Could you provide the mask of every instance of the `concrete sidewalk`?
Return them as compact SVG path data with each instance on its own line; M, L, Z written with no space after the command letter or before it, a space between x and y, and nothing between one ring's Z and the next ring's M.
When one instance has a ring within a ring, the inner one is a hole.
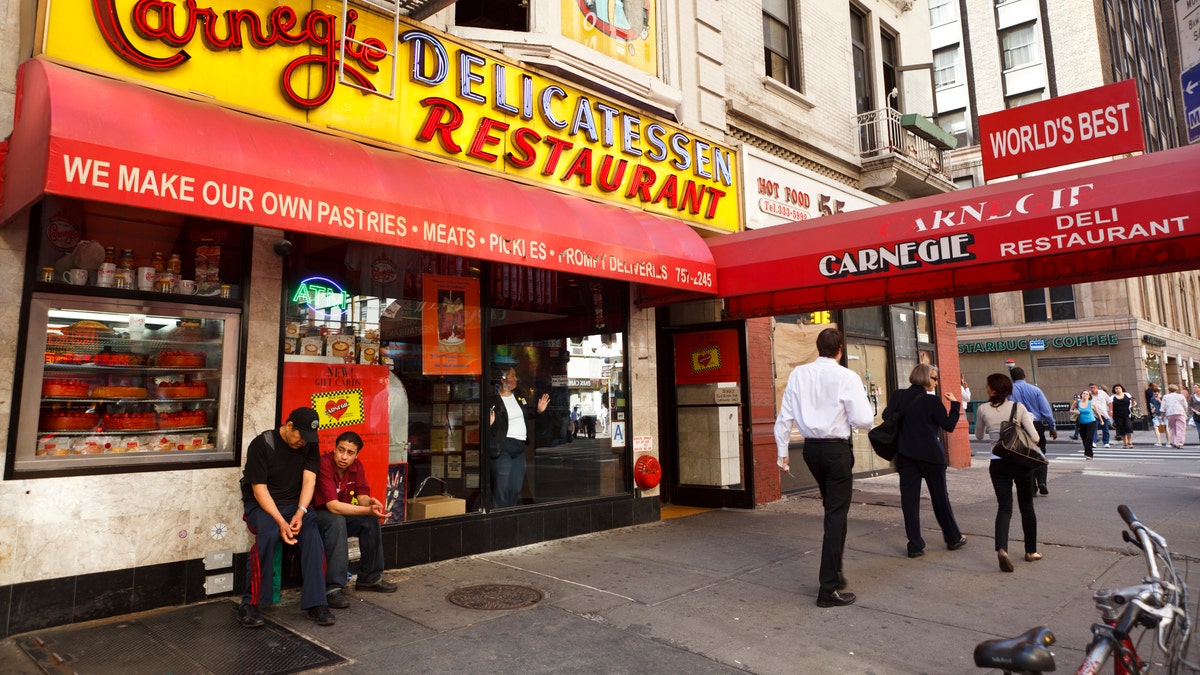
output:
M957 520L970 542L959 552L946 551L926 499L921 512L928 545L925 557L907 559L896 475L856 480L844 571L859 602L846 608L819 609L815 605L823 511L814 494L795 496L753 511L723 510L386 573L401 588L395 595L353 594L352 608L336 612L337 625L318 628L298 610L296 591L286 592L283 605L266 611L267 617L349 659L325 672L366 673L729 673L973 673L972 649L981 640L1015 635L1035 625L1049 625L1058 637L1058 670L1074 671L1097 615L1091 600L1092 589L1136 584L1145 572L1144 562L1121 539L1117 505L1124 502L1180 552L1200 555L1200 451L1192 444L1196 459L1063 459L1051 463L1049 497L1037 499L1041 561L1028 564L1015 555L1016 574L998 571L992 540L995 501L987 471L986 445L978 444L971 468L950 471L949 484ZM539 590L545 597L533 606L514 610L469 610L446 601L447 593L477 584L510 584ZM39 672L9 638L0 647L5 672ZM1019 515L1013 517L1010 549L1021 552ZM235 622L232 600L229 604L228 621Z

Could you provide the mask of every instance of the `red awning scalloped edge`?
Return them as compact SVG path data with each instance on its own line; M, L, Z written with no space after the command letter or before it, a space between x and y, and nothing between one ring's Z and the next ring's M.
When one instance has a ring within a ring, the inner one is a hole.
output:
M705 241L684 222L587 200L360 143L86 73L34 57L20 66L16 118L5 167L0 223L5 223L46 193L190 215L581 274L705 294L715 293L715 265Z
M752 317L889 304L1069 284L1200 268L1200 146L1193 146L800 222L708 239L718 270L717 284L729 317Z

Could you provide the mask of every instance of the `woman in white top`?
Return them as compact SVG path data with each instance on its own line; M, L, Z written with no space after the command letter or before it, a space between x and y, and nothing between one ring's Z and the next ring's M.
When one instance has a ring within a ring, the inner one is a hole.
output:
M1031 562L1043 558L1037 550L1037 522L1034 507L1034 485L1033 470L1002 459L992 453L989 471L998 505L994 536L999 566L1002 572L1011 572L1015 569L1007 553L1009 529L1012 514L1014 485L1016 490L1024 538L1025 560ZM1012 394L1012 381L1006 374L994 373L987 377L986 385L988 401L977 406L975 428L977 438L982 440L986 432L992 441L998 440L1001 423L1008 420L1016 405L1015 418L1032 438L1039 437L1031 414L1022 404L1006 399Z
M1163 414L1166 418L1169 432L1169 441L1174 447L1183 448L1186 436L1186 422L1188 410L1188 404L1184 395L1179 392L1179 386L1175 384L1168 384L1168 394L1162 398L1162 406Z

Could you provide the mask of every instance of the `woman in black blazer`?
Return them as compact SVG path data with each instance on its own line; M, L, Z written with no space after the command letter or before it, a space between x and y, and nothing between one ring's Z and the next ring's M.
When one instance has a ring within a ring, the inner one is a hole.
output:
M895 462L900 479L901 503L908 543L907 548L909 558L923 556L925 544L920 525L920 499L922 478L928 489L935 516L949 550L957 550L966 544L966 537L961 534L952 512L946 482L946 454L938 435L938 430L953 431L959 419L960 405L953 393L947 392L944 397L951 402L949 414L935 394L939 376L936 368L922 362L915 367L908 377L912 387L894 392L882 415L886 419L891 413L902 412L904 416L899 429Z
M492 400L489 414L490 460L492 483L493 507L498 508L514 506L517 502L524 482L526 467L526 446L533 433L533 420L544 413L549 403L549 395L544 393L536 403L536 412L530 408L523 392L518 389L518 378L515 368L509 366L501 373L499 390Z

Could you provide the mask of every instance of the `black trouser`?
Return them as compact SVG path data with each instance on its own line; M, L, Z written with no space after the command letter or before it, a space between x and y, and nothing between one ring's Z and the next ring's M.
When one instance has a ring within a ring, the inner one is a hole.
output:
M806 464L817 483L824 508L824 529L819 577L820 586L817 598L827 598L832 595L843 578L842 569L843 556L847 531L847 522L852 493L852 471L854 463L854 456L849 439L805 439L803 455Z
M948 546L956 543L963 537L953 515L949 498L946 477L947 468L945 464L937 464L897 454L895 460L900 482L901 503L908 543L907 547L910 554L925 550L925 544L920 525L920 510L921 480L925 481L936 520L942 531L944 541Z
M1048 461L1047 464L1040 465L1034 469L1034 488L1046 488L1048 476ZM1045 425L1039 421L1034 421L1035 428L1038 433L1038 446L1044 456L1048 457L1047 452L1047 433Z
M1034 508L1032 470L1001 459L994 459L990 461L989 471L998 505L994 535L996 550L1008 549L1009 539L1009 529L1013 507L1013 489L1015 486L1022 525L1025 553L1037 553L1037 522Z

